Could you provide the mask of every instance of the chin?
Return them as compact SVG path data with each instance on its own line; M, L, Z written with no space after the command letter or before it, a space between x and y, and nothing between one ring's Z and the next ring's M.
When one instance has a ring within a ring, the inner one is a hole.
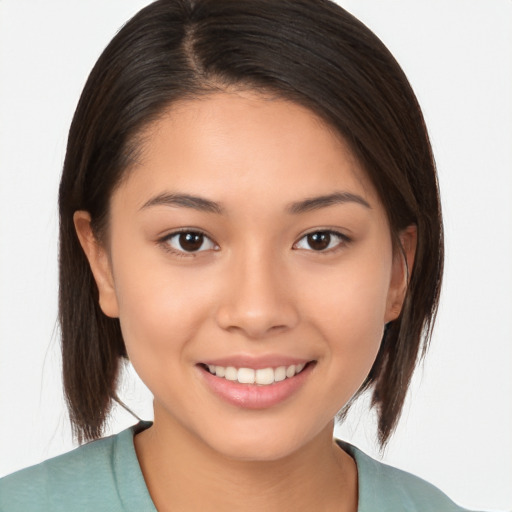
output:
M296 427L278 428L268 429L254 423L246 429L227 430L223 432L209 432L209 439L205 439L210 448L228 459L239 461L264 462L270 462L284 459L297 453L313 439L314 435L298 431Z
M254 442L243 440L235 443L231 443L227 446L219 447L218 451L222 451L221 453L227 458L232 460L244 462L270 462L277 461L292 455L299 449L290 442L285 443L281 443L277 440L269 440L258 442Z

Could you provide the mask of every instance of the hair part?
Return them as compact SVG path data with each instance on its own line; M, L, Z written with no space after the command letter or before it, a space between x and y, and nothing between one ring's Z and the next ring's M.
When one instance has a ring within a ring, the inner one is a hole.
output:
M72 122L59 192L60 224L60 269L59 314L62 338L64 388L74 433L79 441L100 438L113 401L119 402L117 386L121 361L127 356L118 319L107 318L99 308L97 287L75 232L72 215L79 209L90 212L94 232L100 241L108 234L109 200L138 157L144 142L144 130L177 102L220 91L248 89L296 102L316 113L346 140L376 189L386 211L395 248L399 246L399 232L412 224L417 226L418 237L415 261L401 315L386 327L378 356L360 391L371 390L378 417L378 435L382 447L387 442L399 418L414 368L427 347L437 310L443 265L443 235L437 179L429 138L418 102L401 68L381 41L358 20L330 0L158 0L140 11L117 34L99 58L86 83Z

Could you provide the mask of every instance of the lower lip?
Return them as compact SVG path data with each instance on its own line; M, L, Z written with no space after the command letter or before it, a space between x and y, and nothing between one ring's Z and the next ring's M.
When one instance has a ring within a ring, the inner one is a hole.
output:
M310 374L314 364L309 363L300 373L291 378L269 385L242 384L236 381L232 381L213 375L201 366L198 367L206 384L212 392L222 399L231 404L241 408L250 409L263 409L275 406L285 401L299 391Z

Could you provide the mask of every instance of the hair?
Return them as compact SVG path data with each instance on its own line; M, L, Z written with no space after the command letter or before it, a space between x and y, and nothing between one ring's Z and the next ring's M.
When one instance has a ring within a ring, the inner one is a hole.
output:
M414 265L410 272L406 297L400 316L385 327L379 353L358 395L367 389L372 391L372 404L378 415L378 439L384 447L398 421L414 368L428 345L437 310L443 266L443 230L435 164L421 109L404 73L384 44L362 23L330 0L159 0L144 8L123 26L98 59L86 83L71 125L59 193L60 229L60 265L59 320L61 325L64 387L73 431L79 442L100 438L114 400L118 402L117 385L121 364L127 356L118 319L109 318L100 310L96 284L75 232L72 214L79 209L89 211L94 233L100 241L108 228L109 201L115 188L125 176L140 146L142 131L178 101L236 88L259 91L301 104L320 116L346 140L376 189L386 212L395 249L400 247L398 235L405 227L416 224L418 238Z

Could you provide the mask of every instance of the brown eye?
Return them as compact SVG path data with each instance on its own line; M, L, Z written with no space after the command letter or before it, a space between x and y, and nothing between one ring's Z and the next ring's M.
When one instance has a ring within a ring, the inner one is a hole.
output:
M196 251L200 249L203 243L204 237L201 233L181 233L178 238L179 247L188 252Z
M294 248L319 252L330 252L331 249L335 249L342 246L350 241L350 239L344 235L335 231L326 230L320 231L312 232L303 236L294 246Z
M169 235L163 241L169 246L171 250L177 253L192 253L215 249L217 247L212 240L203 233L194 231L183 231Z
M307 242L310 247L314 250L319 251L324 250L329 246L331 239L331 234L328 232L315 232L307 235Z

